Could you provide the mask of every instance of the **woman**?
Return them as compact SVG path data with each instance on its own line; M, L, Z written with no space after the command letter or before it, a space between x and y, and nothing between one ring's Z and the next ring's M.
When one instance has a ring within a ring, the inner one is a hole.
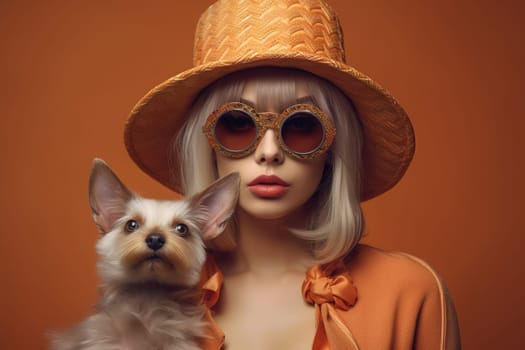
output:
M363 228L360 203L387 191L399 181L408 167L414 153L414 137L409 118L395 99L370 79L345 63L342 36L338 19L328 5L318 0L281 0L277 1L221 0L209 7L201 17L196 31L193 68L169 79L149 92L135 107L126 128L126 146L132 158L144 171L162 183L187 195L197 192L215 179L231 172L239 172L241 176L239 205L233 222L229 223L224 233L208 246L214 252L202 274L204 301L209 307L210 331L204 349L459 349L460 345L454 309L442 283L432 269L419 259L404 254L388 252L359 244Z

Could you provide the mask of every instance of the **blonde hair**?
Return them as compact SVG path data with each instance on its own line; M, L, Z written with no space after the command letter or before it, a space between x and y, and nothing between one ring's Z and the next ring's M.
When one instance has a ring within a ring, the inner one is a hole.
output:
M282 109L297 102L297 89L311 97L314 104L331 117L337 129L337 136L331 147L326 167L319 188L310 200L311 215L304 229L289 230L296 235L313 243L313 254L322 262L330 261L345 255L356 245L362 236L363 220L360 202L360 179L362 144L362 133L360 124L350 100L331 83L307 72L292 69L270 68L258 68L245 71L237 72L219 80L201 92L189 113L187 121L173 142L172 151L177 153L180 164L172 169L180 169L180 173L172 174L180 179L183 191L187 195L193 195L218 178L213 152L201 130L203 124L210 113L221 105L227 102L239 101L247 81L254 81L256 85L257 107L263 111L268 100ZM235 246L236 226L234 220L225 233L209 244L210 249L223 250L232 250Z

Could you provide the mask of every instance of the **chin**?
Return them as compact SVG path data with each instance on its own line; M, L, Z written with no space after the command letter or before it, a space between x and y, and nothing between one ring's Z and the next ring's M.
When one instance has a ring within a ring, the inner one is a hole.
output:
M282 201L272 200L265 200L260 203L250 203L244 206L241 202L240 208L248 215L254 218L261 220L280 220L288 218L291 218L291 216L295 216L303 212L303 206L292 206Z

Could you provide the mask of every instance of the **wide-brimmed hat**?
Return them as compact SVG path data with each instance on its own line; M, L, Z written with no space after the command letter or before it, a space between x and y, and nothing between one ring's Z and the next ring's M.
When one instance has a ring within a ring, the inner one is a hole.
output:
M201 90L220 78L234 72L257 67L282 67L304 70L327 80L339 88L352 101L363 128L364 138L361 200L366 200L385 192L397 183L405 172L413 156L415 145L413 129L407 114L397 101L384 89L367 76L346 64L342 32L337 16L327 4L319 0L219 0L211 5L202 15L196 28L193 61L194 67L168 79L148 92L132 110L125 129L125 145L131 157L141 169L161 183L176 191L183 193L178 179L170 176L169 164L181 165L169 150L171 141L186 120L188 111Z

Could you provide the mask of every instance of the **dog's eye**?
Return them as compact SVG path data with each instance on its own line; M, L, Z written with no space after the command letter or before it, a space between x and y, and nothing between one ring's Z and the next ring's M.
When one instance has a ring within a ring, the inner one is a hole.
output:
M179 224L175 225L174 229L177 234L182 237L186 237L189 235L189 231L188 227L184 224Z
M126 231L130 233L133 232L139 228L139 225L137 221L135 220L128 220L125 225Z

